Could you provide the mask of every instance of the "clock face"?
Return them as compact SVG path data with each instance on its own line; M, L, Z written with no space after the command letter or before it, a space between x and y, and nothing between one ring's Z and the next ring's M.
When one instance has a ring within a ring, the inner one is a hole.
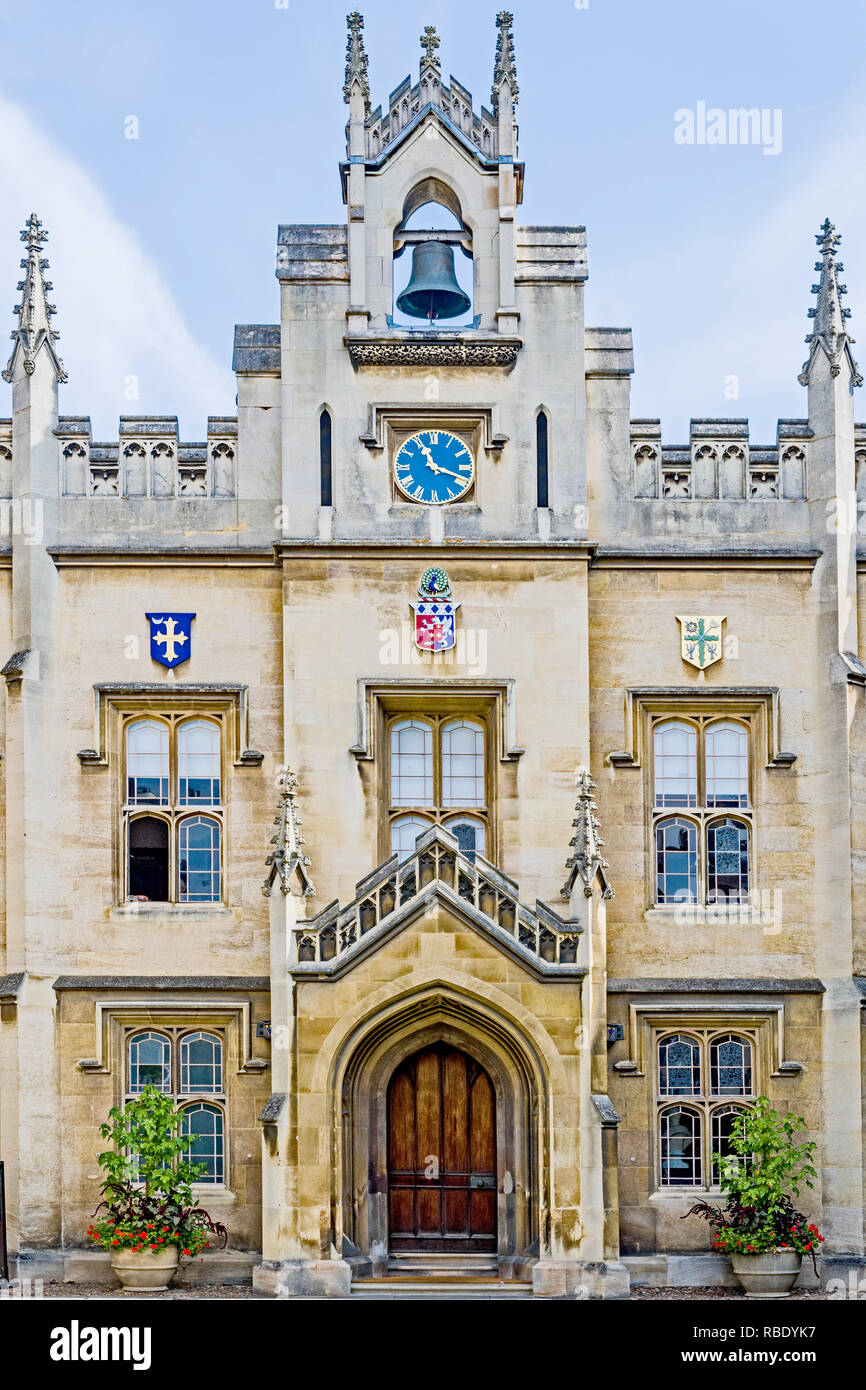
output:
M462 439L447 431L426 428L404 441L396 455L393 466L396 485L404 497L414 502L438 505L459 500L466 494L474 480L475 465L471 451Z

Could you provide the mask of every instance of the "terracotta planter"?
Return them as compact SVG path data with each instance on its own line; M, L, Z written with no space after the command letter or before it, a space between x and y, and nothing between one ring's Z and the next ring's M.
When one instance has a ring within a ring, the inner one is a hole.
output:
M788 1298L800 1272L802 1257L798 1252L785 1250L760 1254L746 1254L732 1253L731 1257L733 1270L747 1297L760 1298Z
M111 1266L125 1291L146 1292L155 1292L167 1290L177 1270L179 1255L177 1246L171 1244L156 1250L146 1248L142 1250L114 1249L110 1251Z

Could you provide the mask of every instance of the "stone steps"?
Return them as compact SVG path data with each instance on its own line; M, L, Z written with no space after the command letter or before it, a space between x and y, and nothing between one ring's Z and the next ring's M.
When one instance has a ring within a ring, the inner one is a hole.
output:
M532 1284L521 1281L502 1281L495 1277L457 1275L439 1275L426 1277L399 1275L354 1280L351 1289L351 1298L367 1300L392 1300L396 1299L425 1300L532 1299Z

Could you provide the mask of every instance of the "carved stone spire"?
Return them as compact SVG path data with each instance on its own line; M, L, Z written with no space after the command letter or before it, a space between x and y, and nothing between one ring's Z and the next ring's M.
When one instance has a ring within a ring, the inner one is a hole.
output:
M370 92L367 54L364 47L363 36L364 18L359 12L353 12L347 16L348 31L345 76L343 92L345 102L349 104L354 91L359 90L364 100L365 112L369 115L370 105Z
M436 32L435 26L427 25L420 39L423 51L420 63L420 69L422 74L426 67L431 67L437 72L441 72L441 63L436 51L440 45L440 39Z
M512 30L513 14L502 10L497 16L498 35L496 48L493 81L491 93L491 102L493 113L499 113L499 95L502 85L507 82L510 88L512 104L517 104L519 92L517 80L515 54Z
M575 818L572 823L575 832L569 844L573 852L566 862L568 876L562 890L563 899L570 898L577 877L582 878L585 897L592 897L596 874L600 876L603 898L613 898L614 891L607 878L608 862L603 856L604 841L601 837L595 797L596 785L586 767L579 767L576 771L576 784L577 798Z
M278 874L284 893L289 891L293 877L297 872L304 897L315 895L315 888L309 875L310 858L301 850L306 841L301 833L302 820L298 812L296 797L298 779L293 770L287 767L278 779L280 794L278 812L273 824L277 827L276 834L268 841L273 848L266 861L269 871L262 890L265 896L270 896L274 875Z
M801 384L808 386L816 357L822 350L828 359L832 377L841 373L843 355L847 361L854 385L860 386L863 380L850 349L854 341L847 331L844 323L850 316L851 310L841 305L841 296L847 293L847 287L839 282L839 273L844 271L842 263L836 260L836 251L842 239L829 219L825 220L815 238L823 259L815 264L815 270L820 273L819 283L812 285L812 293L818 296L816 305L807 312L814 321L814 330L804 339L810 347L810 354L798 378Z
M47 295L53 285L43 277L49 263L42 253L48 235L35 213L32 213L19 237L27 245L27 255L20 263L26 277L16 285L23 298L13 311L18 315L18 325L11 335L14 344L13 351L3 375L4 380L12 381L17 358L22 357L25 372L30 376L34 372L38 355L44 346L49 355L58 379L65 382L67 378L62 362L54 346L60 334L51 327L51 319L56 311L55 306L47 302Z

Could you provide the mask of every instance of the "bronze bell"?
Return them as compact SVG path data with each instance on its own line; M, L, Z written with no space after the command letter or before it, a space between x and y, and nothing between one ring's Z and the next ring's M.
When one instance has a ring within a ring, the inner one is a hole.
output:
M453 247L447 243L432 239L416 243L413 249L412 273L409 282L397 299L397 308L410 317L430 320L455 318L470 309L471 301L459 284L455 276Z

